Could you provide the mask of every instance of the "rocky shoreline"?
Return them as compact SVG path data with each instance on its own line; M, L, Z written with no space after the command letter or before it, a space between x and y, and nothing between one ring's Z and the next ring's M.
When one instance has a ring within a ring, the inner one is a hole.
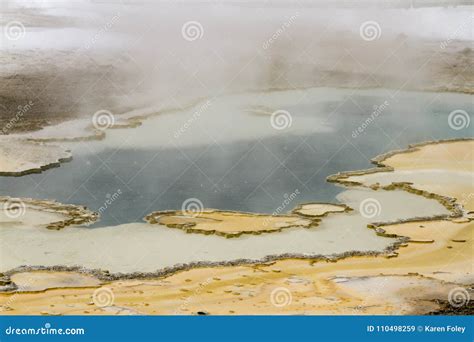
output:
M91 270L78 266L22 266L3 273L4 281L9 285L4 287L2 291L14 291L17 287L9 282L9 277L15 273L35 271L52 271L77 272L94 276L103 281L113 281L127 279L149 279L166 277L176 273L190 270L195 268L216 267L227 267L245 265L263 265L285 259L295 259L310 260L314 262L333 262L354 257L367 256L392 258L397 256L399 248L406 246L407 242L416 242L405 236L386 232L382 227L391 226L405 223L426 222L458 218L464 216L460 205L452 198L415 189L410 185L403 183L379 188L385 190L402 189L429 198L434 198L449 210L452 214L429 217L420 217L389 222L373 222L366 227L374 230L377 235L390 238L396 238L395 242L381 252L377 251L366 252L350 251L343 253L331 255L312 255L293 253L288 253L276 255L270 255L258 260L242 259L220 262L195 262L184 264L180 264L154 272L112 273L106 270L95 269ZM52 229L60 229L72 225L88 224L97 220L97 214L77 206L63 205L56 202L27 199L22 199L25 203L42 206L54 211L66 211L71 217L63 221L52 223L45 228ZM350 176L379 172L394 171L393 167L383 165L383 160L397 154L414 152L419 148L427 145L463 141L473 141L474 139L457 139L438 142L428 142L412 145L405 150L387 153L373 159L380 167L363 171L343 172L328 177L328 181L339 183L345 186L363 186L363 183L348 182L344 179ZM144 219L151 224L157 223L155 215L172 214L178 213L173 211L151 213ZM326 216L330 211L318 216L313 216L298 214L304 217L313 217L312 226L317 226L320 218ZM342 209L339 213L353 210L345 204L337 205ZM315 203L299 204L293 211L294 213L306 205ZM238 235L220 233L226 237L237 237L243 233L239 231ZM209 234L214 234L214 231L193 231L198 233ZM185 224L178 227L173 225L172 228L189 229ZM268 231L260 231L254 232L250 231L244 233L255 234L260 234ZM2 197L0 201L7 201L9 197ZM335 205L328 203L321 203L328 205Z
M15 216L22 211L30 210L39 210L45 212L49 212L66 217L62 220L48 223L44 225L44 228L51 230L59 230L69 226L79 226L88 225L94 222L98 219L98 214L89 210L82 206L67 204L63 204L55 201L47 200L41 200L29 198L23 198L19 199L6 196L0 196L0 204L7 217L9 216L8 212L11 211L15 213L10 215L12 220L15 220Z

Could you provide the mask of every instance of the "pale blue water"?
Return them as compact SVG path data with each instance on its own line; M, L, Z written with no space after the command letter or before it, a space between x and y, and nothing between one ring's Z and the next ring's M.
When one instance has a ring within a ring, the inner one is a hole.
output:
M181 149L187 156L172 148L151 151L138 149L106 150L96 155L75 156L72 162L63 164L58 168L20 178L0 177L0 194L4 195L55 199L61 202L80 204L97 211L109 196L119 190L123 193L103 214L98 226L140 221L147 214L154 210L180 209L183 201L191 197L199 198L206 208L272 213L283 202L285 194L290 194L298 190L300 194L286 209L290 210L299 203L316 201L333 202L342 188L326 182L326 176L340 171L370 168L370 158L393 149L406 148L408 144L422 141L474 136L472 126L455 131L448 124L448 114L456 109L462 109L472 114L472 96L459 94L443 94L408 92L402 92L394 99L390 99L390 105L355 139L351 133L366 120L374 105L383 103L387 97L363 94L351 96L355 100L342 103L329 101L312 105L296 105L288 104L287 109L293 113L310 116L317 112L334 113L328 117L328 124L336 128L335 132L306 135L281 135L257 141L250 141L193 148ZM133 176L148 163L137 177ZM106 166L99 167L106 160ZM348 90L334 90L344 92Z

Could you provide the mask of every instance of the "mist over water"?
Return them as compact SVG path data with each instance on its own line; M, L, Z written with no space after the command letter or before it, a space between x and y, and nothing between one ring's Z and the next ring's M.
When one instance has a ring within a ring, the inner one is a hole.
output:
M77 116L89 116L99 109L109 109L119 113L148 105L181 107L191 99L216 96L237 91L320 86L375 86L395 88L403 86L407 80L406 75L411 75L409 86L415 86L436 78L440 68L421 67L434 52L443 52L439 45L445 41L472 40L472 7L378 8L373 5L355 8L346 2L347 7L327 8L322 1L297 2L281 1L275 3L239 1L213 3L209 2L94 2L82 1L49 3L41 1L3 1L1 7L3 14L0 24L5 25L11 20L20 21L27 32L20 40L2 40L1 49L14 53L35 52L35 68L47 70L54 64L60 69L98 70L95 80L86 84L104 96L92 109L84 86L70 91L70 97L83 106L78 107ZM420 52L430 43L435 49L427 55ZM16 63L27 65L31 58L24 60L17 55Z
M469 136L469 131L451 129L447 116L452 106L468 107L472 101L469 95L404 92L392 99L386 90L353 91L332 89L312 91L314 99L298 104L299 92L281 92L277 95L292 114L292 133L271 129L269 117L243 116L233 125L250 126L264 122L275 134L259 138L241 129L238 137L211 135L216 138L205 144L198 143L203 131L198 125L192 126L184 133L191 143L186 145L162 144L173 140L173 132L160 116L148 120L139 128L108 131L109 137L102 141L70 144L74 157L72 161L40 174L29 175L20 183L17 178L2 177L0 184L0 192L13 196L56 199L61 202L84 205L97 212L111 196L120 190L120 196L103 212L97 226L115 225L120 223L141 222L144 216L155 210L179 210L187 198L198 198L206 208L255 212L272 213L297 189L299 194L284 210L289 211L302 202L337 202L337 196L344 188L326 182L326 177L337 172L371 167L370 159L379 154L406 147L409 143ZM366 121L374 111L373 103L381 104L388 99L390 104L371 122ZM242 97L242 105L253 102L258 94L249 94ZM272 93L258 95L261 104L272 98ZM185 114L174 113L178 124L186 122ZM318 99L317 94L325 94L339 100ZM217 111L218 115L229 117L238 115ZM326 129L322 131L318 126L319 122L325 122Z
M29 176L22 183L12 178L1 178L0 192L11 195L54 199L67 203L83 204L95 211L102 206L107 197L120 189L124 195L103 215L99 225L135 222L153 210L178 209L186 198L199 197L208 208L272 213L284 199L284 195L300 190L298 202L321 201L333 202L341 189L324 181L328 175L340 171L370 167L370 158L392 149L405 148L408 143L470 135L468 130L455 131L448 126L447 115L454 110L472 108L469 96L404 91L445 85L444 80L455 82L457 78L444 74L473 55L469 49L459 58L458 54L472 39L472 7L383 8L372 6L324 7L322 1L296 3L282 1L269 3L257 2L87 2L2 1L2 27L19 20L25 30L20 40L1 40L5 60L1 75L27 74L30 93L17 90L16 94L36 93L31 79L47 79L38 85L41 96L35 103L35 119L47 114L56 103L64 103L57 111L74 109L73 116L89 120L97 110L108 110L115 115L148 107L159 112L166 108L176 108L177 112L145 121L143 127L127 130L108 130L106 140L72 146L74 159L57 169ZM258 91L304 89L327 86L335 88L329 92L277 93L263 111L287 110L292 116L294 130L275 131L269 125L269 118L264 116L241 116L243 112L264 102L265 94ZM197 99L207 99L212 104L188 130L177 139L171 135L191 117L182 110ZM375 109L389 99L390 104L371 125L354 135ZM249 92L239 105L222 103L216 110L217 99L240 92ZM383 88L381 92L358 92L336 88ZM52 98L42 92L45 85Z

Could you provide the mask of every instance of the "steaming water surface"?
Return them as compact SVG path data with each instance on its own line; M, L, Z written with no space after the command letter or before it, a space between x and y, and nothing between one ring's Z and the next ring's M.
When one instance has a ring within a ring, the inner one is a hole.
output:
M160 114L145 121L142 126L134 129L115 129L107 131L107 138L102 141L70 144L74 157L73 161L42 173L19 178L0 177L0 193L13 196L56 199L61 202L84 205L97 212L111 196L117 198L102 214L101 221L94 226L103 226L142 221L144 216L155 210L179 209L187 198L198 198L206 208L271 213L281 206L287 196L298 190L299 194L284 210L290 210L299 203L315 201L334 202L343 188L326 182L326 177L334 173L371 167L370 159L379 154L395 149L406 148L408 144L424 141L469 136L469 129L455 130L448 125L448 114L455 109L470 108L472 99L466 95L441 93L397 92L393 90L368 90L362 91L319 88L315 89L232 95L203 101L188 110ZM279 130L271 126L271 113L278 110L286 110L290 116L292 126ZM363 133L353 133L360 127ZM366 125L370 117L375 118Z
M2 271L22 265L79 265L91 268L102 268L117 272L152 271L182 263L198 261L224 261L240 259L260 259L266 256L293 253L306 255L335 254L353 250L364 251L385 249L394 240L379 237L366 227L372 220L362 217L358 210L360 202L369 197L379 200L382 209L375 221L388 221L448 213L437 201L401 191L348 190L325 182L326 176L341 171L370 167L370 158L389 150L406 147L408 143L463 136L462 130L450 129L447 117L454 108L468 108L471 99L465 95L403 92L384 90L358 91L320 88L316 89L233 95L203 101L188 110L160 114L147 120L139 128L108 130L106 140L70 144L74 157L73 161L39 174L18 178L1 177L0 193L21 197L51 198L62 202L81 204L98 211L107 199L114 199L104 212L96 228L72 228L59 231L23 231L11 226L2 228ZM334 202L339 200L355 209L353 213L329 215L319 227L311 229L295 228L278 233L232 239L198 234L187 234L182 231L138 222L150 211L181 208L182 202L190 197L197 198L208 208L272 213L293 192L300 193L284 210L290 210L299 203L315 201ZM271 114L278 110L285 110L284 130L271 124ZM20 255L10 249L18 245L25 247ZM377 114L373 116L374 106L379 106ZM372 115L371 123L366 121Z

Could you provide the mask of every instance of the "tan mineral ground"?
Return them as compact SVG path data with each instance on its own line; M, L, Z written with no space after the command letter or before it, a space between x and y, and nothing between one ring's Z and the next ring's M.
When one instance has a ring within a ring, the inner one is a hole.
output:
M162 212L158 212L152 213L145 218L147 222L153 224L160 224L172 228L178 228L190 232L209 234L215 234L227 237L236 237L242 234L255 234L280 231L285 228L309 228L317 225L317 221L307 219L297 215L263 215L228 211L210 210L204 210L196 214L178 211ZM322 208L317 211L327 213L330 209Z
M60 162L69 161L72 157L71 153L62 147L54 145L48 145L40 143L31 142L24 140L8 139L0 137L0 176L19 176L31 173L38 173L48 168L58 166Z
M374 159L379 168L333 175L329 180L350 188L336 198L343 204L303 203L291 212L266 215L208 209L197 215L177 211L151 213L141 222L87 229L99 216L83 207L39 199L0 197L0 314L85 315L180 314L423 314L442 309L455 292L473 299L474 140L429 143ZM122 16L110 18L105 31L103 14L71 8L52 7L52 11L6 5L0 22L21 21L28 33L20 40L3 39L0 57L0 176L22 176L55 167L81 153L96 153L122 145L144 150L216 144L207 131L216 133L218 143L231 143L276 136L278 132L267 123L273 112L296 102L304 107L346 102L356 92L362 98L384 96L396 102L400 91L418 91L416 103L424 103L422 92L474 93L474 73L470 8L462 6L451 9L390 9L371 12L382 25L382 36L369 41L362 38L359 25L367 19L367 10L341 12L305 6L286 32L262 47L282 24L281 6L266 6L266 20L251 6L238 8L241 15L221 17L219 8L206 18L204 39L191 43L154 26L175 27L177 17L197 14L181 5L164 11L156 4L136 6L120 3L109 8ZM291 134L339 134L324 119L300 115L284 133ZM363 216L359 204L368 196L382 204L378 223ZM199 134L182 134L183 124L198 114L200 119L192 124ZM106 128L94 126L93 116L106 108ZM222 32L233 34L233 44L222 44ZM120 128L133 127L125 140ZM155 41L163 44L134 44L138 41ZM425 28L437 21L429 35ZM172 266L192 263L180 270Z
M27 198L13 198L5 196L0 196L0 227L14 227L17 229L41 229L58 230L70 226L76 226L87 225L97 220L97 214L86 209L80 206L62 204L54 201L46 200L39 200Z
M446 301L452 291L472 292L470 286L474 283L473 270L473 239L474 225L465 209L460 218L430 219L373 226L374 234L403 236L408 238L389 254L350 256L338 259L299 259L289 258L271 262L248 265L204 267L191 269L160 277L151 275L139 277L111 276L106 273L81 271L17 270L16 274L5 274L2 281L7 287L16 284L18 291L10 289L0 295L3 314L47 314L51 315L80 314L192 314L202 313L215 314L422 314L437 310L440 304L435 300ZM393 175L400 170L409 171L413 174L426 169L445 172L447 177L457 177L451 165L461 163L463 172L470 173L462 187L457 187L456 204L463 205L463 195L474 192L472 154L473 140L435 143L421 146L385 159L383 163L394 168ZM448 181L436 185L437 193L431 195L440 201L446 193L453 193ZM431 185L436 184L436 172L423 185L428 192ZM106 304L97 301L105 296ZM235 221L231 220L231 226L235 228ZM333 215L348 215L346 212ZM419 188L415 182L411 187Z
M344 205L340 205L321 203L309 203L305 204L299 206L293 210L293 213L305 216L316 217L321 217L325 216L330 213L334 213L348 211L352 209Z

